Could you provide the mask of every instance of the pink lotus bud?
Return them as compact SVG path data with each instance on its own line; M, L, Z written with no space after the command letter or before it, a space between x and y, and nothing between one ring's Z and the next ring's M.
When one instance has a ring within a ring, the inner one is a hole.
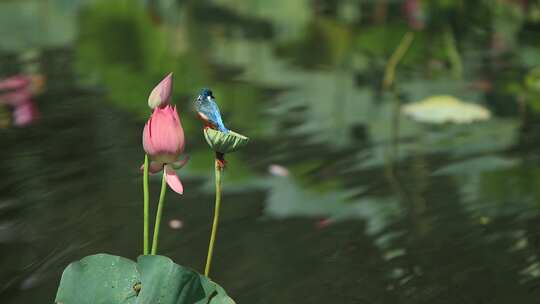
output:
M174 191L181 194L183 191L183 187L175 171L183 166L187 161L187 159L178 161L178 158L184 149L185 143L184 134L180 119L175 106L167 105L163 107L156 107L153 113L144 128L143 135L143 145L144 149L151 159L150 172L155 173L161 171L164 167L167 182Z
M169 104L172 92L172 78L173 74L169 73L152 91L148 99L148 104L150 108L154 109L158 107L163 107Z
M143 145L145 150L152 160L158 161L162 163L171 163L177 160L178 157L184 148L184 132L175 106L167 105L162 108L159 107L155 108L153 113L144 128L143 135Z

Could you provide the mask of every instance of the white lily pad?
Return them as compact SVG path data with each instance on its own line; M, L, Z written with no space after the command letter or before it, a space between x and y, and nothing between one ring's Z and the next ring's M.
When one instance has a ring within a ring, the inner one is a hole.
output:
M478 121L483 121L489 119L491 115L490 111L481 105L465 102L452 96L446 95L435 95L420 101L405 105L402 109L402 113L414 120L419 122L436 124L449 123L463 124Z

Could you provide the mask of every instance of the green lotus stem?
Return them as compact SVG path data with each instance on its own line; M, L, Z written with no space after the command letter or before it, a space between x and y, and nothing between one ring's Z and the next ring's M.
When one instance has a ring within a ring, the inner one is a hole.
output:
M394 81L395 75L395 71L398 64L406 53L410 46L414 38L414 33L409 31L404 35L399 44L397 48L391 56L386 66L383 81L383 88L387 89L391 87Z
M154 229L152 246L151 255L156 255L157 253L158 242L159 236L159 231L160 225L163 209L164 201L166 190L166 174L164 170L162 180L161 189L156 216Z
M463 70L463 66L460 54L457 47L455 38L451 28L447 27L444 32L444 39L447 49L447 53L449 60L451 64L451 69L454 77L458 79L462 79Z
M205 276L208 277L210 272L214 246L216 238L216 236L219 220L219 213L221 201L221 168L218 164L218 160L216 158L215 165L215 181L216 189L215 204L214 215L211 234L208 251L205 269Z
M144 215L143 232L143 255L147 255L149 252L148 244L149 242L149 184L148 179L149 175L148 171L149 163L149 159L147 154L145 154L144 166L143 181L143 191L144 203L143 207L144 211L143 210Z

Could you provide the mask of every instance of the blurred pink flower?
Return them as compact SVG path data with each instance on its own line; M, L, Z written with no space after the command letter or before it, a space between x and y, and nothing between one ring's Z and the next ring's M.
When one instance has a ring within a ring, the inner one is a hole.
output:
M35 105L32 99L31 82L30 76L24 75L13 76L0 80L0 105L8 105L13 111L13 124L16 126L26 126L39 118L39 114Z
M16 126L25 126L30 124L39 118L39 113L36 107L32 101L29 100L19 105L15 106L13 113L13 124Z
M2 104L7 105L12 107L16 107L22 104L26 103L30 100L31 100L32 95L31 93L28 89L24 88L23 89L19 89L14 91L9 91L4 93L0 93L0 104Z
M152 91L149 96L148 100L148 104L150 108L154 109L158 107L163 107L169 104L172 92L172 80L173 74L169 73Z
M166 176L166 180L171 189L180 194L183 194L183 187L181 182L174 169L179 169L184 166L188 158L179 161L178 158L183 151L185 145L184 134L180 119L175 106L167 105L163 107L156 107L153 113L144 127L143 136L143 146L151 161L149 167L150 173L156 173L164 169Z
M22 89L26 87L31 84L31 79L28 77L24 75L16 75L1 80L0 83L0 90L15 90Z
M180 229L182 228L184 224L182 220L178 219L171 219L169 222L169 227L172 229Z
M271 164L268 168L269 173L272 175L276 176L285 177L289 176L290 173L288 169L280 165L275 164Z
M332 219L328 218L323 218L316 222L316 228L321 229L327 228L328 227L334 223L334 221Z
M426 22L426 18L424 9L421 4L420 0L406 0L403 5L403 9L408 23L410 28L414 30L421 30L425 28Z

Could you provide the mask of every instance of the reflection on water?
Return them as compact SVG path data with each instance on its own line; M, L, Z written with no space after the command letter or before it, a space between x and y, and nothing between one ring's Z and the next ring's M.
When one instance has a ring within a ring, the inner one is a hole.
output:
M191 162L181 173L186 191L182 197L172 195L167 199L162 251L179 263L202 270L206 250L213 199L212 159L189 103L201 86L212 87L229 126L251 137L250 146L228 158L230 166L224 177L224 206L215 259L215 278L238 303L509 303L532 303L539 295L540 172L538 167L538 72L534 68L540 65L537 32L540 8L530 1L440 1L267 1L35 1L0 2L0 79L21 73L25 65L18 54L37 49L40 73L47 79L45 90L33 99L41 114L39 123L16 129L1 121L12 119L12 108L0 108L0 275L2 303L35 303L52 301L63 268L71 261L99 251L135 258L141 250L141 132L147 112L146 97L153 86L167 71L175 72L175 101L181 112ZM399 107L435 95L448 95L489 108L491 119L469 124L422 124L402 115ZM410 47L398 66L393 90L381 90L385 64L407 31L416 30Z

